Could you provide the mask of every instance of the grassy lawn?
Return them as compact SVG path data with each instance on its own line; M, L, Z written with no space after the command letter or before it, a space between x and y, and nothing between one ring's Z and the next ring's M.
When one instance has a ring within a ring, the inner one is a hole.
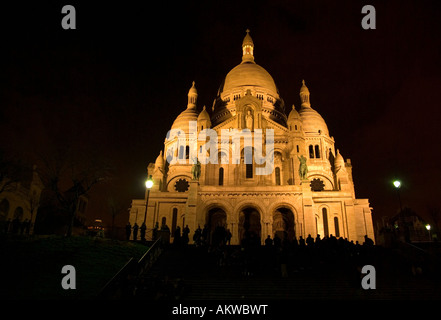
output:
M67 238L59 236L48 236L46 237L24 237L4 238L0 239L0 297L11 299L89 299L94 298L99 291L116 272L132 257L139 259L148 248L140 244L129 242L87 237L74 236ZM76 276L76 290L64 290L60 284L65 275L60 272L65 264L75 266Z

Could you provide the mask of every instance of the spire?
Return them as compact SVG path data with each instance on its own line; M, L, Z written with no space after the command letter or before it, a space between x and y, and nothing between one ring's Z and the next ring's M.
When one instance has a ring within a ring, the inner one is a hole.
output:
M310 93L308 88L305 84L305 82L306 81L302 80L302 86L300 90L300 96L302 104L300 105L303 107L310 107Z
M196 107L197 95L198 97L197 91L195 87L195 83L193 80L192 85L193 86L189 89L188 96L188 100L187 109L191 108L195 108Z
M254 48L254 44L252 39L250 35L249 34L250 30L248 28L246 31L247 33L243 40L242 47L243 52L242 63L247 62L254 62L254 58L253 54Z

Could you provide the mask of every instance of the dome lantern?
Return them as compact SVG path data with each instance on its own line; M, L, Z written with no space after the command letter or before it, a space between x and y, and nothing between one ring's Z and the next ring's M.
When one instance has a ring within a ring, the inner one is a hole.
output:
M250 30L248 28L246 31L247 33L245 37L244 38L242 45L243 56L242 57L242 63L249 62L254 62L254 57L253 53L254 49L254 44L252 39L250 35L249 34Z
M197 91L195 87L195 83L193 80L192 85L193 86L189 89L188 96L188 101L187 108L195 108L196 106L197 97L198 97Z
M304 107L310 107L310 93L308 88L305 84L305 82L306 81L302 80L302 86L300 90L301 106Z

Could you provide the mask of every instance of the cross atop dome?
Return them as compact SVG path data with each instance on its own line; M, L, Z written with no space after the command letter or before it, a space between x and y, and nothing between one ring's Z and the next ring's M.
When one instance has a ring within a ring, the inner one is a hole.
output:
M252 39L249 33L250 33L250 30L248 29L247 28L246 33L247 33L244 38L242 45L243 52L242 63L247 62L254 62L253 49L254 51L254 44Z

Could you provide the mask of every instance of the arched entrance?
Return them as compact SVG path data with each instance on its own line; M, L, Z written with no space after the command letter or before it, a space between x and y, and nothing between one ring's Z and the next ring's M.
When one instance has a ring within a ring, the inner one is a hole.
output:
M260 213L255 209L251 207L247 207L240 212L239 217L239 238L242 243L242 239L256 238L256 243L260 244L261 234L261 230Z
M286 236L289 241L293 240L296 235L295 232L295 227L294 216L293 212L289 209L284 207L282 207L275 210L273 217L273 236L277 235L280 239L284 239Z
M206 223L209 234L207 236L209 244L216 245L223 241L225 237L226 227L226 219L227 217L225 212L222 208L216 207L209 210L207 214L207 218Z

